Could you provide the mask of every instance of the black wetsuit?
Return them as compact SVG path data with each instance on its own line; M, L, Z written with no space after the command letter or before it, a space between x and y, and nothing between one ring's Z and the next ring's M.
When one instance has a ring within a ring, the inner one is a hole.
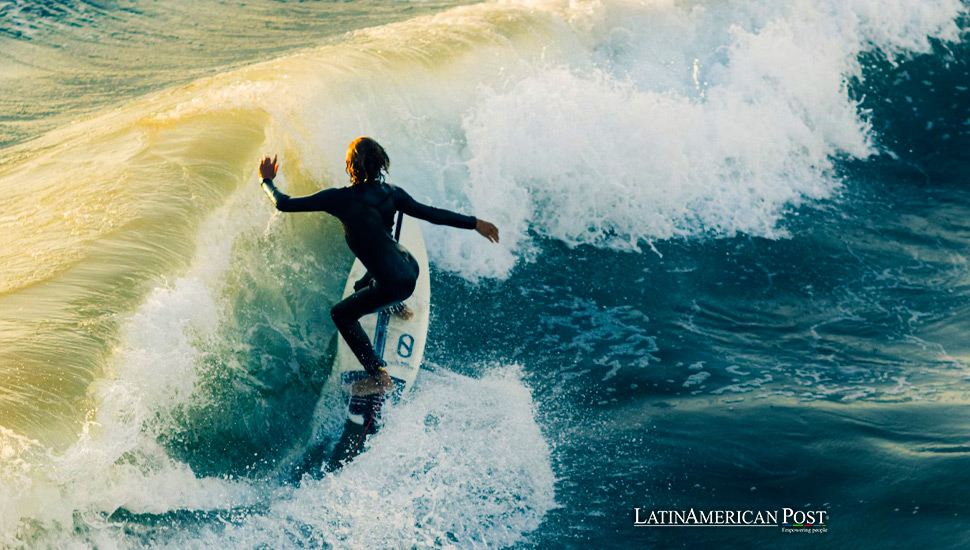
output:
M476 228L476 218L418 203L401 188L381 182L372 182L348 187L329 189L304 197L291 197L279 191L271 180L263 179L263 188L279 211L290 212L324 211L337 217L343 224L347 244L368 271L368 275L355 286L356 292L334 306L331 315L338 330L368 373L373 374L385 364L377 355L359 321L361 317L405 300L414 290L419 271L418 263L409 252L392 238L391 231L396 211L437 224L469 229Z

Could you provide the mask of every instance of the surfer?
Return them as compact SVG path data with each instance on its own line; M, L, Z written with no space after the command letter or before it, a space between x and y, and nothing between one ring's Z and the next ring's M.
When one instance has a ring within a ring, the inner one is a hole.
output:
M276 157L264 156L259 165L262 188L281 212L325 211L341 220L349 248L367 269L367 275L355 284L355 292L334 306L331 315L337 329L370 377L363 384L386 391L392 384L383 360L379 358L359 322L360 317L400 304L411 295L415 288L419 269L418 263L406 249L392 238L391 233L395 212L399 212L437 224L475 230L492 242L499 243L499 230L492 223L473 217L419 203L401 188L384 182L384 176L389 168L389 158L382 146L370 137L359 137L349 145L346 157L346 171L350 177L351 186L328 189L303 197L291 197L279 191L273 182L279 167Z

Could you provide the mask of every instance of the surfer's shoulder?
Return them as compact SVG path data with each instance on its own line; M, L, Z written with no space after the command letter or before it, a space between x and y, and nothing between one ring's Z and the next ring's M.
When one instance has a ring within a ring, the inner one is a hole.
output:
M396 201L403 200L407 200L411 198L409 194L402 188L396 185L384 182L383 184L386 188L390 196Z

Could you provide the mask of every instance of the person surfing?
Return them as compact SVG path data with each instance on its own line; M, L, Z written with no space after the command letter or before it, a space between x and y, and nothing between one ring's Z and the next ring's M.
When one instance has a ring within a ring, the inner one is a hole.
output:
M352 181L350 186L323 190L308 196L292 197L281 192L273 183L279 168L277 157L263 156L258 167L263 189L278 210L284 212L304 212L323 211L335 216L342 223L349 248L368 271L354 286L356 291L331 308L331 316L338 331L369 376L354 385L353 392L357 395L387 391L394 385L385 369L386 363L379 357L359 321L362 316L397 306L399 314L408 315L408 311L399 307L414 292L419 272L418 263L406 248L392 238L391 232L395 215L399 212L436 224L474 230L492 242L499 243L499 230L494 224L478 218L418 203L402 188L384 182L390 163L387 153L376 140L365 136L350 142L346 157L346 171Z

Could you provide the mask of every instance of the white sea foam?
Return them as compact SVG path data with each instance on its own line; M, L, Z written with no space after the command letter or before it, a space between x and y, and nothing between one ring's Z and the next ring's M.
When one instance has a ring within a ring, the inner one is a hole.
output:
M501 548L516 543L538 526L546 512L554 507L554 476L550 464L550 450L534 418L532 396L521 380L518 367L496 367L482 379L472 379L448 373L423 373L422 382L405 401L385 412L386 424L353 462L335 474L316 480L305 479L299 489L279 489L266 511L253 514L235 524L175 535L173 540L159 541L158 547L183 549L228 546L236 548L306 548L324 545L335 548Z
M392 180L405 185L418 198L494 220L502 229L503 245L495 247L472 235L434 228L426 231L435 264L471 279L506 276L517 263L535 255L534 233L568 243L636 250L652 240L743 233L773 238L786 237L785 216L794 207L833 196L840 184L832 159L869 156L873 150L867 117L849 96L847 80L861 76L858 53L878 48L893 56L929 50L928 36L950 41L960 37L954 19L965 9L957 0L817 2L533 2L479 5L358 34L353 54L330 47L309 53L287 74L291 95L310 101L306 106L288 106L295 148L313 178L341 186L343 145L362 132L384 141L392 156ZM344 83L348 64L373 78Z
M307 477L299 488L273 487L261 482L196 477L186 465L172 461L146 437L136 444L104 436L85 437L64 456L49 461L49 478L33 486L26 499L20 494L18 515L27 514L36 530L27 537L28 547L67 547L139 548L145 546L182 549L224 547L243 548L309 548L325 543L334 548L388 547L499 548L514 544L539 525L545 513L556 506L550 449L534 417L533 401L517 367L496 367L480 380L447 373L424 372L421 384L404 401L386 410L386 424L353 462L340 471L315 481ZM151 523L127 533L103 517L120 506L138 514L161 514L174 511L238 510L232 523L183 522L174 530L152 528ZM127 425L103 426L125 432ZM72 525L83 526L83 536L72 530ZM135 458L120 461L120 451ZM5 541L14 548L13 537Z
M829 198L840 184L832 169L832 159L839 156L866 157L872 150L867 120L848 95L846 79L859 76L858 52L878 47L892 53L928 50L928 34L954 40L958 34L952 19L963 9L959 2L940 2L931 7L919 2L791 3L725 3L715 4L656 2L641 7L631 4L580 4L581 9L564 8L574 28L596 30L587 36L597 69L592 71L565 66L543 67L507 88L484 94L464 119L470 173L467 196L476 211L493 212L511 229L513 251L525 227L568 243L636 249L642 242L660 238L746 233L773 238L785 236L784 213L808 200ZM469 274L495 274L495 269L450 256L446 262Z

